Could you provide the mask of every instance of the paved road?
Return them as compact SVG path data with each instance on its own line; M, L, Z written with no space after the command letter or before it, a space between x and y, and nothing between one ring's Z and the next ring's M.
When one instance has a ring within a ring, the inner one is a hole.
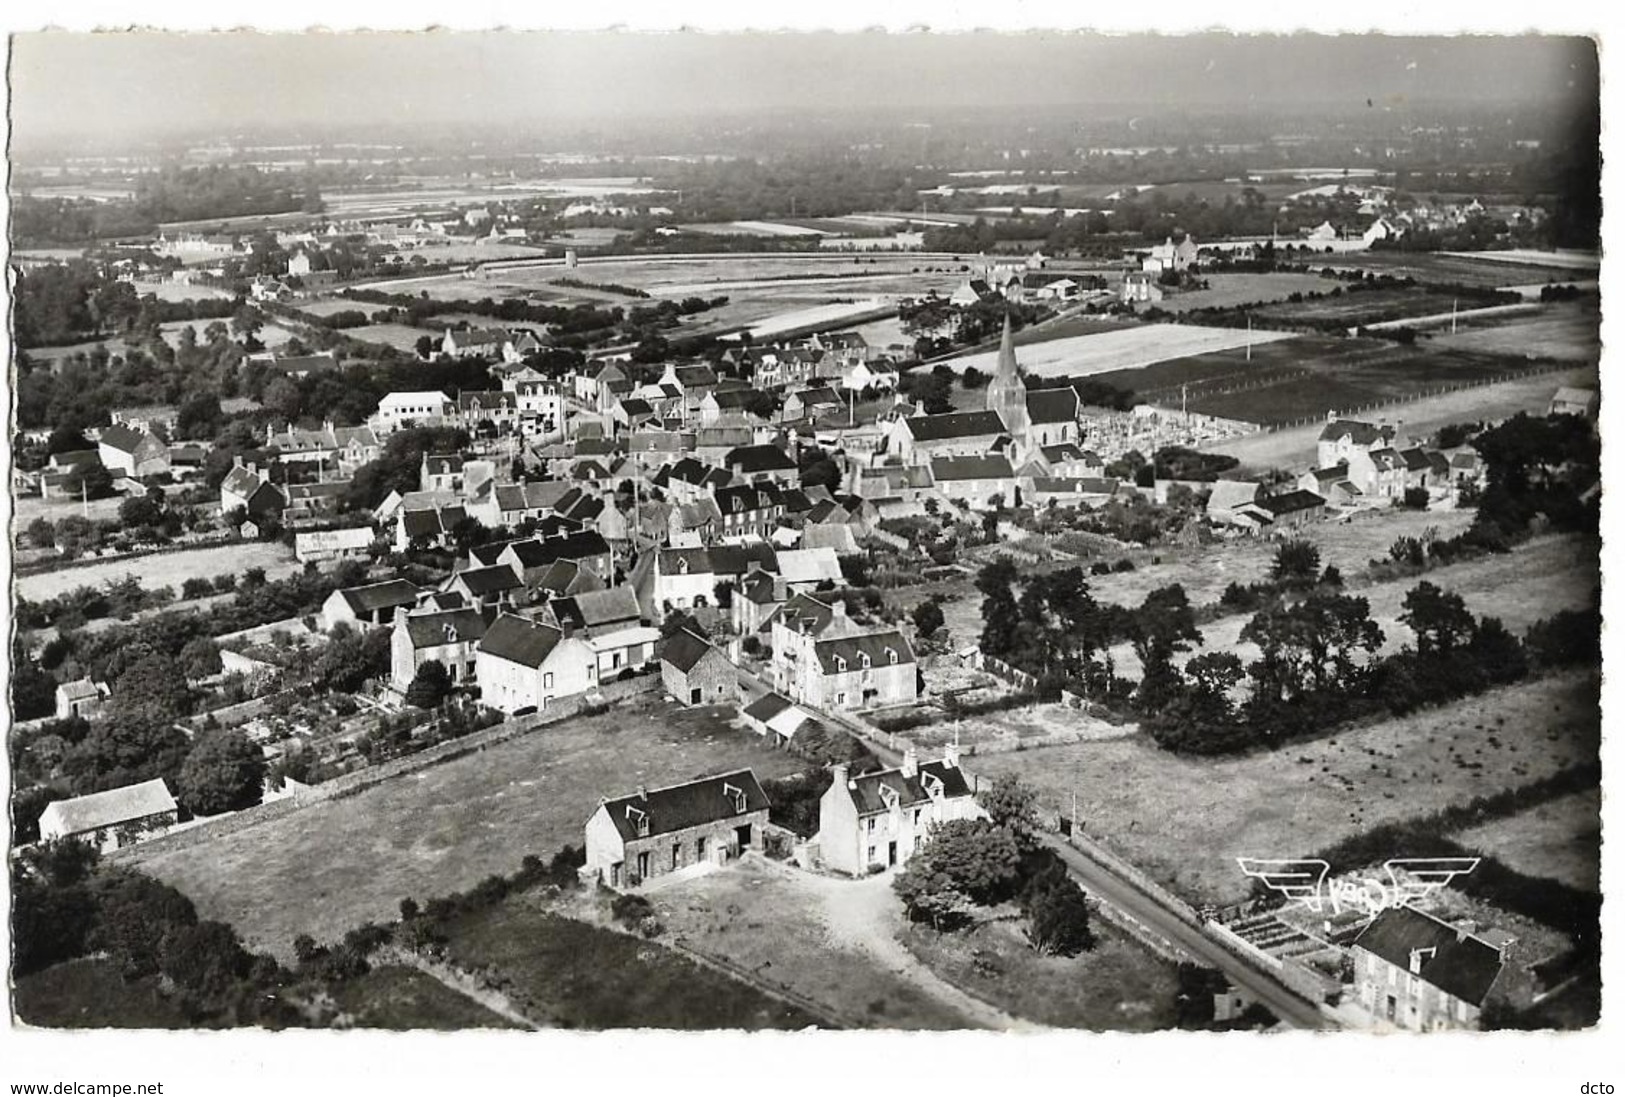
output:
M1315 1004L1298 995L1265 972L1247 962L1165 908L1161 903L1074 847L1051 835L1040 836L1058 855L1091 896L1113 905L1205 964L1221 970L1235 984L1269 1007L1278 1018L1295 1028L1318 1029L1334 1027Z
M1294 1028L1311 1029L1336 1028L1335 1022L1323 1015L1317 1004L1299 995L1263 969L1252 965L1183 919L1116 872L1056 836L1041 834L1040 839L1053 849L1091 896L1116 908L1203 963L1222 971L1232 983L1268 1006L1277 1017ZM896 765L899 757L870 728L866 735L855 721L837 717L837 722L856 733L885 764Z

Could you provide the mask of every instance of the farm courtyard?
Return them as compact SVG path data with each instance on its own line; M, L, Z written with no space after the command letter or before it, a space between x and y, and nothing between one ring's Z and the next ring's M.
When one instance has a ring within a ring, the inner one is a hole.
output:
M202 917L228 921L251 947L289 956L293 937L306 932L320 940L336 938L365 920L393 918L401 898L423 900L471 887L492 873L512 873L527 852L546 858L566 843L581 847L583 826L600 799L647 785L653 787L747 766L763 779L804 770L806 763L728 725L728 710L676 708L656 695L644 695L600 715L569 719L460 758L390 780L343 799L326 801L210 841L206 848L137 853L133 863L191 896Z

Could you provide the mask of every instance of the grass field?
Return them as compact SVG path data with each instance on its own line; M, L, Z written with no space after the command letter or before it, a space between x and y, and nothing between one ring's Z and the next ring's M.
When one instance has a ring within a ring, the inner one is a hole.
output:
M1524 411L1543 415L1556 388L1566 385L1597 387L1597 369L1593 366L1565 372L1528 377L1395 404L1372 413L1402 423L1405 434L1422 439L1446 424L1483 420L1496 421ZM1204 446L1205 450L1233 455L1241 460L1243 471L1306 467L1315 461L1317 439L1323 425L1318 423L1267 433L1261 433Z
M492 908L458 918L449 928L448 954L459 967L498 970L510 983L503 989L532 1019L559 1027L597 1030L616 1028L714 1029L802 1029L817 1024L814 1018L747 985L708 969L656 942L647 941L530 906L520 894Z
M386 324L374 324L345 330L344 334L354 339L393 347L404 352L415 352L417 343L420 338L427 335L434 339L437 349L439 344L439 333L400 324L390 323Z
M1017 1016L1053 1027L1097 1031L1149 1032L1173 1027L1177 984L1173 965L1160 959L1097 918L1091 923L1098 940L1093 950L1072 958L1041 956L1031 950L1021 934L1020 922L1009 920L985 923L967 931L941 935L926 925L910 925L903 935L904 945L929 968L953 984Z
M473 1029L513 1029L515 1025L428 975L409 967L389 965L374 968L364 975L336 985L332 991L333 1004L340 1011L345 1027L402 1031L417 1030L459 1031Z
M354 796L315 804L285 817L217 839L204 847L136 857L142 868L191 896L202 917L230 921L253 947L288 956L293 936L308 932L320 940L332 939L365 920L392 918L402 897L425 899L468 888L493 873L512 873L526 853L549 856L566 842L581 847L583 826L602 797L749 765L763 779L803 770L806 762L764 746L760 737L728 727L729 710L676 708L650 695L598 716L571 718L470 755L368 788Z
M1375 321L1449 312L1457 299L1449 294L1416 288L1365 290L1350 292L1295 303L1283 302L1269 305L1254 311L1256 322L1267 324L1321 323L1332 322L1352 326Z
M1325 292L1335 283L1314 274L1282 273L1216 273L1203 276L1209 288L1168 295L1158 305L1162 310L1176 314L1199 308L1227 308L1283 300L1293 293Z
M1158 362L1244 347L1250 341L1255 346L1293 337L1288 333L1166 324L1146 324L1031 344L1017 356L1024 372L1033 377L1069 376L1082 377L1144 367ZM990 375L996 368L997 350L954 358L945 363L957 373L972 366Z
M1362 253L1352 258L1340 258L1327 263L1312 263L1316 271L1325 266L1347 270L1358 269L1401 277L1411 277L1422 283L1467 285L1486 288L1495 288L1512 284L1573 281L1577 276L1592 276L1597 269L1594 258L1589 265L1573 269L1558 265L1560 258L1534 253L1475 253L1471 255L1446 253L1378 251Z
M745 861L718 872L663 888L650 896L672 938L696 950L755 972L858 1023L909 1029L949 1029L963 1027L965 1019L871 956L832 934L816 890L823 882L768 870L758 861Z
M1411 818L1513 785L1529 782L1598 756L1600 728L1597 676L1576 672L1502 689L1448 706L1339 732L1326 738L1244 756L1206 759L1168 755L1144 737L976 757L967 763L983 780L1011 772L1038 788L1050 808L1069 807L1076 791L1083 829L1189 900L1237 902L1250 890L1235 857L1298 857L1381 823Z
M41 601L82 586L98 587L111 580L133 574L147 590L170 585L177 593L185 579L195 577L211 578L221 574L239 574L251 567L264 567L269 579L291 573L301 567L282 544L251 542L152 555L37 573L16 578L15 587L17 595L33 601Z
M1464 830L1455 835L1460 842L1484 854L1496 857L1513 869L1534 877L1554 879L1571 886L1595 892L1600 889L1601 818L1601 789L1592 789L1540 804L1521 813Z
M1425 341L1428 348L1511 356L1535 357L1594 364L1599 363L1601 354L1600 319L1596 306L1575 303L1549 306L1539 314L1478 323L1464 327L1453 334L1443 330L1429 333Z

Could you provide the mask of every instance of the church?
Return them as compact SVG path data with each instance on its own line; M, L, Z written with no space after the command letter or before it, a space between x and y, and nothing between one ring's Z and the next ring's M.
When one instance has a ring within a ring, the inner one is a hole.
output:
M1017 469L1044 447L1078 442L1080 402L1076 390L1068 386L1029 389L1016 359L1011 321L1007 312L1004 325L996 368L986 394L986 409L999 416L1011 441L1008 457Z

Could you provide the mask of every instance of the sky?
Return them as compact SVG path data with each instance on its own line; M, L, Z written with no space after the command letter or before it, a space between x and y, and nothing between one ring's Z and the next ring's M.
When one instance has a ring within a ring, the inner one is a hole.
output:
M756 109L860 109L876 104L909 107L1150 103L1272 106L1393 99L1474 101L1552 99L1573 90L1595 99L1596 52L1586 39L1522 37L1395 38L1383 37L1107 36L1051 33L652 34L440 31L428 33L39 33L14 36L11 74L13 134L20 147L60 137L158 136L166 132L243 130L260 125L359 125L411 121L428 126L564 122Z

